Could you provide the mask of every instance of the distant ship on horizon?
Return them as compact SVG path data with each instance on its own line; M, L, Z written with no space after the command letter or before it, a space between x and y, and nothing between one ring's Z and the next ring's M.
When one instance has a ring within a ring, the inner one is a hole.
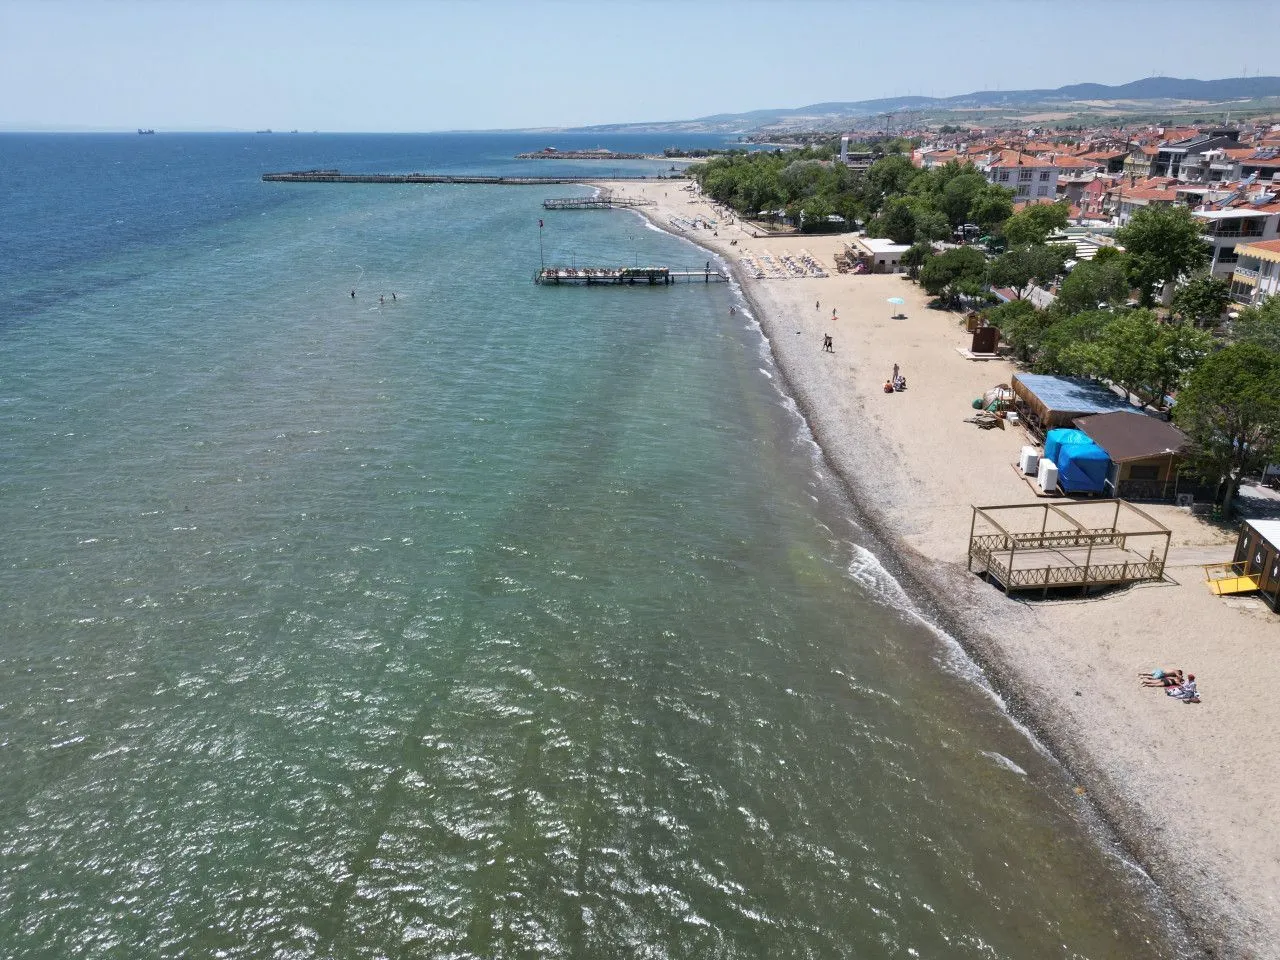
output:
M156 131L153 129L145 129L140 128L136 131L140 135L154 135Z

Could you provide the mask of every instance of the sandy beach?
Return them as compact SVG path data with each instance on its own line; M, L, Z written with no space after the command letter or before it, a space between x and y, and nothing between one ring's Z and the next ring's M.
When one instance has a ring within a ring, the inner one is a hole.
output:
M1256 599L1212 597L1205 585L1200 564L1231 559L1236 533L1167 504L1143 507L1173 532L1165 580L1082 599L1041 600L1007 596L965 569L971 506L1037 501L1014 467L1020 447L1033 441L1018 427L985 431L965 422L972 399L1017 372L1009 360L971 361L956 352L968 339L956 314L928 309L925 292L901 275L837 275L833 258L848 238L833 235L759 238L676 181L607 183L615 195L656 201L641 211L654 223L719 253L734 271L772 345L774 357L826 456L884 547L886 563L913 586L939 624L965 644L1014 712L1065 763L1132 855L1168 892L1201 945L1222 956L1280 959L1280 837L1271 827L1280 804L1279 704L1268 686L1280 619ZM754 279L739 264L740 255L798 253L809 250L831 274L828 278ZM1187 706L1139 685L1137 673L1176 666L1197 674L1204 703ZM907 392L886 395L881 389L896 362L909 382ZM716 230L675 228L671 218L716 220ZM826 334L833 336L834 352L821 350Z

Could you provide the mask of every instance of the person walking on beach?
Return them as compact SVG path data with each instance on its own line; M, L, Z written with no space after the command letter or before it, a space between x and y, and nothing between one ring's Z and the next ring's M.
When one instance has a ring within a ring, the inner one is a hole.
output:
M815 301L815 311L820 310L820 301Z
M833 341L832 335L826 334L823 341L823 352L834 352Z

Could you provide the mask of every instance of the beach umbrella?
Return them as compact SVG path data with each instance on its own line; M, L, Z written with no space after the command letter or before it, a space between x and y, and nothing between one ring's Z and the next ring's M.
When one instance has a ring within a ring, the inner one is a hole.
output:
M887 299L888 303L895 305L903 305L906 301L900 297L891 297Z

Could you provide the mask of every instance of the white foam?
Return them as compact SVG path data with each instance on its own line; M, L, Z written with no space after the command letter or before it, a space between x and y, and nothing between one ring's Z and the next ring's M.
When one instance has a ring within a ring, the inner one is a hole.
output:
M998 765L1012 772L1021 776L1027 776L1027 772L1013 761L1004 755L994 751L981 751L983 755L994 761Z

